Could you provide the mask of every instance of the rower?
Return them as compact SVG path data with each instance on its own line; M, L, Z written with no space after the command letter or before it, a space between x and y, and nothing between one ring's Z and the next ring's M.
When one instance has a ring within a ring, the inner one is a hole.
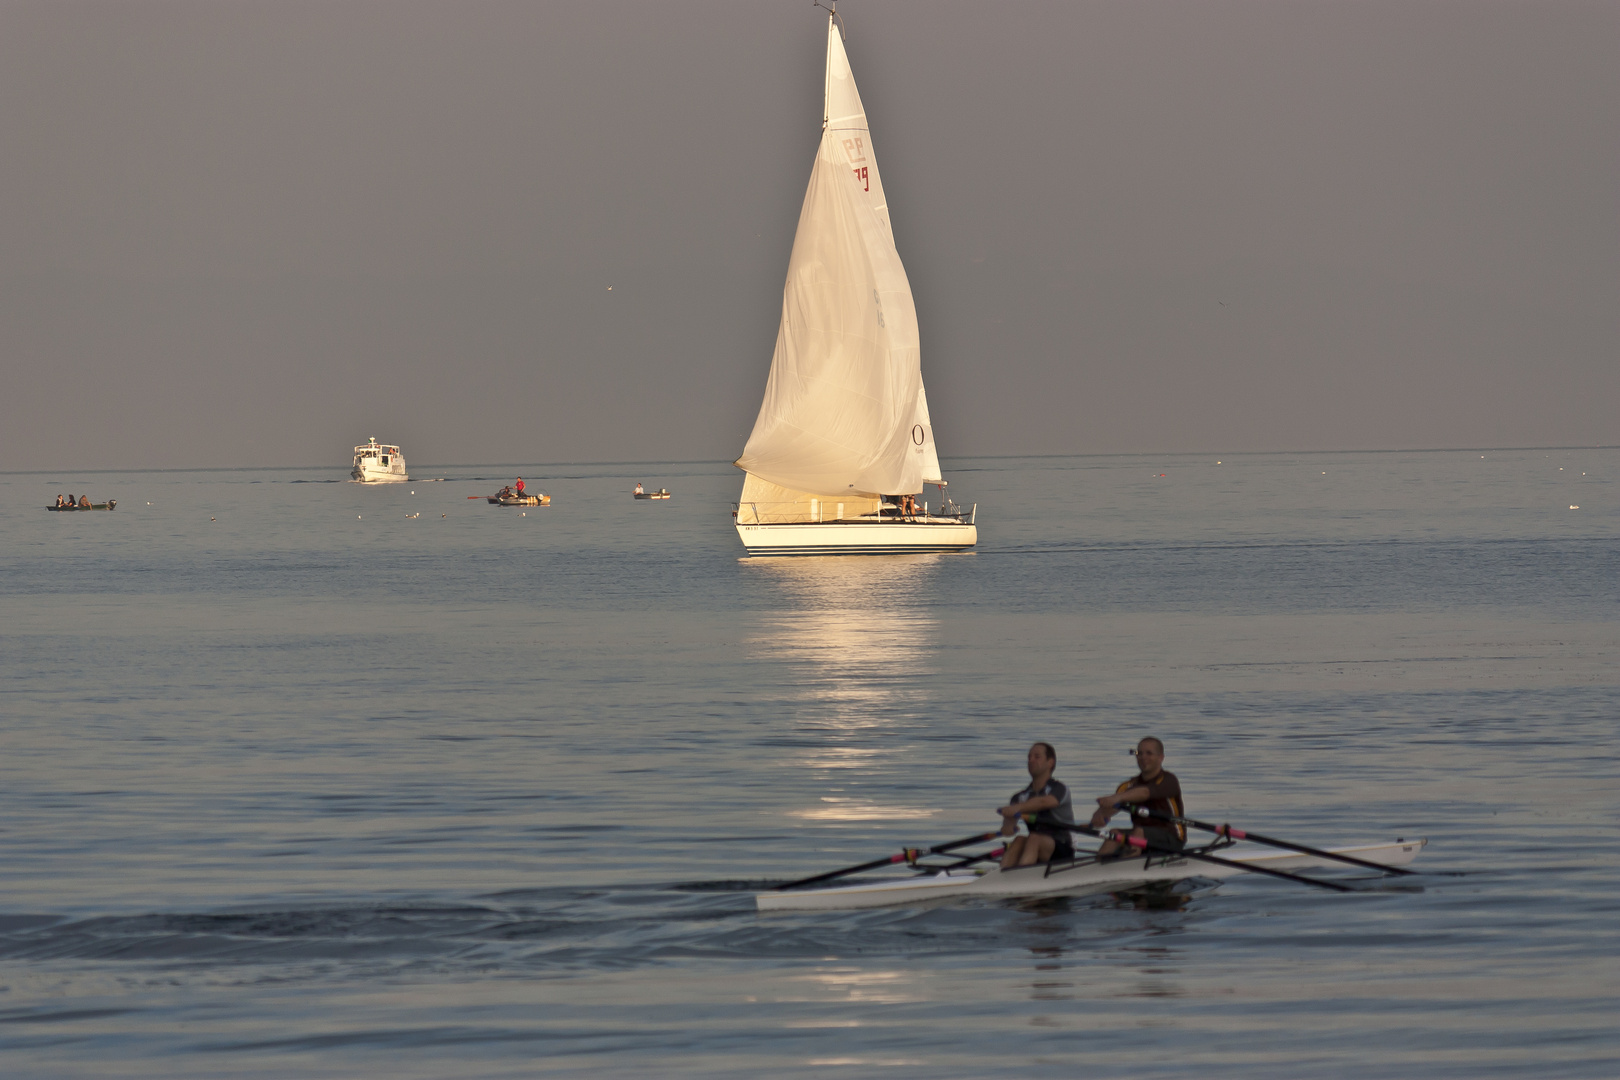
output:
M643 484L641 482L637 482L634 489L634 494L643 494L644 492Z
M1023 818L1028 826L1030 835L1016 838L1008 844L1000 865L1003 870L1073 857L1071 834L1066 826L1073 824L1071 796L1066 786L1052 777L1056 762L1055 750L1049 743L1037 742L1030 747L1027 757L1027 767L1031 779L1029 785L1012 796L1008 804L997 811L1004 818L1000 835L1011 837L1016 833L1019 818Z
M1181 817L1184 806L1178 778L1163 769L1164 745L1158 738L1150 736L1140 740L1134 753L1140 770L1138 774L1120 783L1114 794L1097 798L1098 808L1090 822L1092 830L1100 830L1123 804L1130 804L1162 817ZM1180 824L1148 817L1136 819L1140 822L1128 835L1147 842L1149 855L1183 849L1186 839L1186 828ZM1105 841L1098 850L1099 857L1110 856L1121 848L1120 830L1115 837Z

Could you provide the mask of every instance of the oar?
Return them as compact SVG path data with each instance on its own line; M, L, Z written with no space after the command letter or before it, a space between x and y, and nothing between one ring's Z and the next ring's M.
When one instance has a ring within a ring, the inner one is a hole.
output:
M917 858L937 854L978 843L994 839L1000 835L998 831L976 835L938 845L927 849L909 848L897 854L857 865L824 873L776 886L773 891L780 891L800 887L903 862L914 862Z
M994 858L999 858L1005 854L1006 848L1001 846L979 855L960 858L952 862L942 865L935 865L928 868L940 871L947 871L973 865ZM919 865L919 869L925 868Z
M1236 840L1248 840L1265 845L1398 875L1416 875L1416 872L1265 836L1255 833L1237 829L1225 824L1218 826L1188 818L1167 815L1136 806L1131 812L1138 818L1146 818L1181 824Z
M1126 834L1115 837L1120 842L1145 851L1194 859L1253 873L1257 873L1341 892L1354 892L1354 888L1333 882L1324 881L1256 865L1193 851L1161 847L1144 840ZM1077 825L1068 825L1069 830L1102 839L1109 839L1104 833Z

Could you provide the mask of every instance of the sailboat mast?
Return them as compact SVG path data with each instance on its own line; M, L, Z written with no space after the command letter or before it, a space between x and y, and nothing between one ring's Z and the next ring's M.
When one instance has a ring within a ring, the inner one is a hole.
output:
M827 131L830 121L830 83L831 51L829 47L824 64L824 108L823 131ZM829 37L833 28L836 11L829 13Z

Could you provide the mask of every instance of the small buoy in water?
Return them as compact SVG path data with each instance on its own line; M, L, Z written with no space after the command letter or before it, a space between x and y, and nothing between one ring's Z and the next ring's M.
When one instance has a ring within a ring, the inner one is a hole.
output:
M522 517L526 517L526 512L520 512L520 516Z
M411 490L409 494L414 495L414 490Z
M361 519L362 516L361 515L357 515L357 520Z
M1578 510L1580 507L1577 505L1572 504L1568 509L1574 510Z

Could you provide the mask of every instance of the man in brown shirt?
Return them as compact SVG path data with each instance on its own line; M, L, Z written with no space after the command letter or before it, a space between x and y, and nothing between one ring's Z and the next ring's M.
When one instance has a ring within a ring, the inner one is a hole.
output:
M1122 804L1130 804L1167 817L1181 817L1185 810L1179 782L1174 775L1163 769L1164 747L1159 739L1149 736L1139 741L1135 754L1140 770L1137 775L1121 783L1113 794L1097 798L1098 808L1091 820L1091 828L1100 831ZM1186 840L1185 826L1153 817L1135 819L1139 822L1130 834L1149 843L1149 855L1181 850ZM1099 847L1098 856L1111 856L1123 846L1120 840L1109 839Z

